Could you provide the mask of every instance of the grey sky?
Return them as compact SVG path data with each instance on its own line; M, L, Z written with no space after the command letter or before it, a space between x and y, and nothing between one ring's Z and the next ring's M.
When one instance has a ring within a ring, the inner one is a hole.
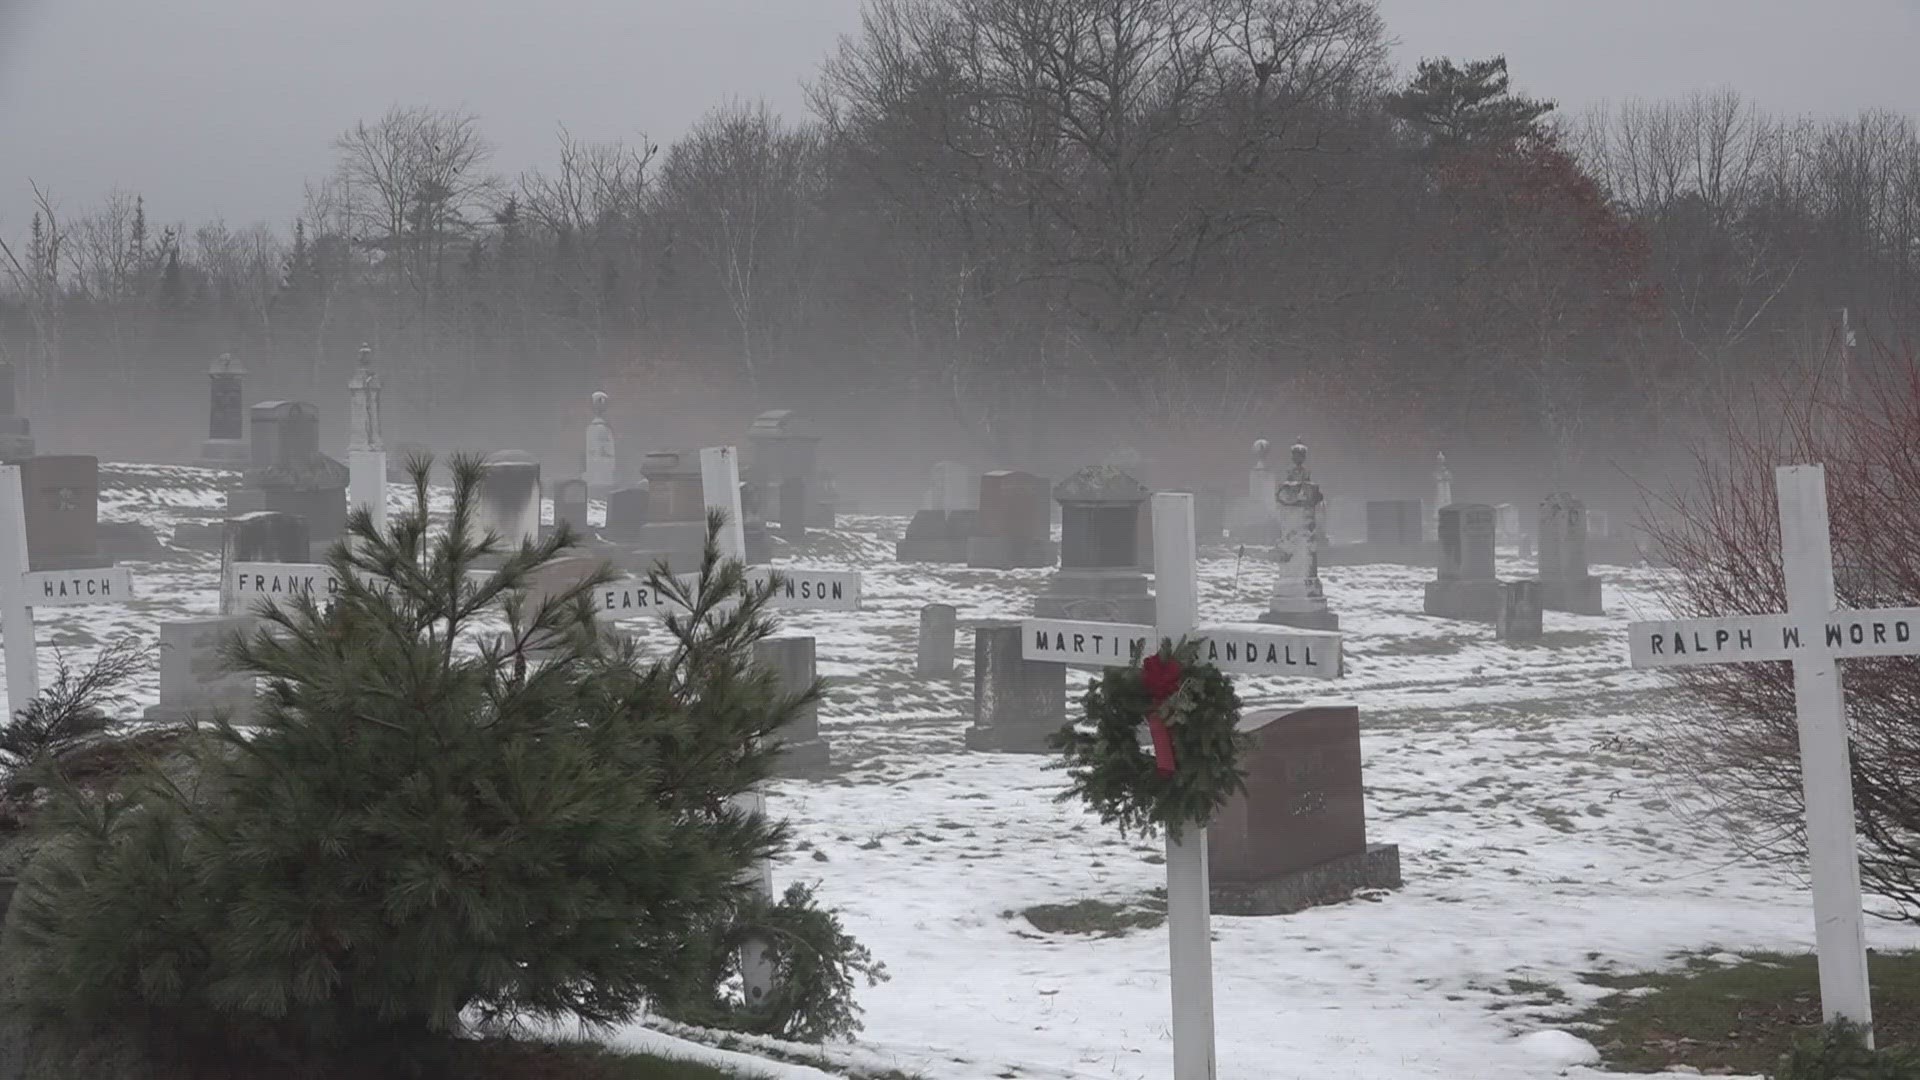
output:
M590 139L649 135L664 144L707 107L729 97L764 97L784 112L803 110L801 85L840 33L854 29L861 0L81 0L0 0L0 233L23 230L28 177L51 187L64 208L77 212L115 186L145 194L153 220L288 221L297 210L303 181L328 170L328 139L358 118L377 114L391 102L462 104L476 111L500 149L495 165L506 174L551 158L556 123ZM1920 105L1920 0L1381 0L1402 69L1424 56L1508 54L1517 85L1573 106L1600 99L1671 96L1728 84L1776 110L1838 113L1873 104L1910 112Z

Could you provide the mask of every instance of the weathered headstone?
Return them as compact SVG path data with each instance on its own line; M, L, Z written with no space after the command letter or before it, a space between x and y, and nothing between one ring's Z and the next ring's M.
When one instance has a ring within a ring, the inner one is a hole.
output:
M642 473L647 482L646 522L636 543L653 557L664 558L674 565L696 563L704 547L706 532L706 504L698 450L647 453L642 459Z
M227 641L236 635L248 633L255 619L249 614L166 620L159 624L159 701L142 714L149 721L172 722L221 716L241 726L252 720L256 689L254 676L227 670L221 653Z
M244 367L229 353L222 353L209 368L210 398L208 435L201 448L200 463L209 467L244 470L252 459L252 449L245 436L246 411L243 402Z
M236 594L231 569L239 563L306 563L312 558L309 525L305 518L289 513L273 511L258 511L227 518L222 524L220 614L224 616L247 614L249 606Z
M272 401L255 404L251 411L252 468L247 472L242 490L229 495L229 512L233 514L264 510L296 514L306 519L313 549L310 558L322 557L326 548L343 535L347 514L348 467L319 453L318 409L307 402Z
M257 469L301 467L319 453L319 423L317 407L308 402L290 401L265 401L251 407L251 467Z
M644 538L644 527L649 523L650 487L645 483L616 489L608 495L605 524L601 536L616 543L640 543Z
M585 435L584 466L583 474L591 492L604 493L613 489L617 472L617 460L614 434L606 416L609 399L605 392L595 392L592 396L593 419L589 422Z
M29 420L18 414L15 390L15 369L11 361L0 359L0 462L14 462L35 456L35 448Z
M940 563L947 564L967 562L969 536L965 533L955 536L955 524L966 527L967 523L978 519L969 512L926 509L916 512L901 540L896 543L896 560L902 562Z
M1442 508L1439 515L1440 556L1437 580L1426 584L1424 610L1430 616L1497 624L1502 601L1502 589L1494 574L1494 532L1493 507L1483 504L1457 504Z
M780 692L789 695L800 693L812 685L816 677L815 639L810 636L765 638L754 646L755 664L778 674ZM829 762L829 747L820 735L817 706L809 706L779 731L780 755L776 768L785 773L804 772L826 766Z
M1543 634L1543 620L1542 599L1539 582L1530 578L1503 582L1502 604L1496 624L1496 636L1499 640L1511 642L1539 641Z
M965 731L965 744L969 750L1027 753L1049 753L1048 739L1066 723L1065 666L1058 664L1026 660L1023 654L1023 629L1020 621L991 621L977 624L974 631L974 723Z
M1206 486L1195 492L1196 537L1201 544L1213 544L1219 542L1225 533L1228 510L1228 501L1226 491L1218 486Z
M1063 511L1060 568L1049 578L1045 592L1035 600L1036 617L1131 623L1151 622L1154 606L1139 554L1140 521L1150 492L1133 477L1114 466L1095 466L1081 470L1054 488L1054 497Z
M779 523L781 535L791 543L805 540L809 520L815 513L812 503L819 482L818 447L821 437L813 425L802 420L793 410L777 409L761 413L752 424L749 435L752 452L752 479L773 493L766 508L770 519Z
M588 523L588 511L590 486L588 480L576 478L562 481L556 488L554 496L554 522L556 529L562 522L570 526L575 536L581 538L588 537L592 531Z
M1274 519L1277 530L1275 549L1276 576L1268 610L1260 616L1260 622L1323 630L1338 630L1339 616L1328 609L1318 571L1320 520L1323 497L1317 483L1313 482L1307 464L1307 446L1296 443L1291 449L1291 465L1283 483L1277 487Z
M1252 444L1254 462L1248 473L1246 495L1235 507L1231 529L1231 539L1240 544L1272 544L1277 529L1272 517L1279 477L1270 463L1271 442L1263 437Z
M98 460L93 456L75 455L32 456L19 462L25 500L26 530L30 570L52 570L99 566L106 562L99 557L97 532Z
M1496 540L1499 544L1518 544L1521 536L1520 514L1517 506L1504 503L1495 506Z
M1394 544L1417 545L1424 541L1424 527L1422 523L1423 506L1419 500L1368 500L1366 504L1366 541L1371 544Z
M952 677L954 666L957 609L952 605L936 603L923 606L920 612L916 659L916 676L922 679L946 679Z
M483 535L490 529L498 534L506 550L517 549L523 542L537 543L540 535L542 508L540 465L523 451L504 451L489 456L477 492L477 512L474 518L475 535Z
M979 513L977 530L966 540L966 563L975 568L1008 569L1053 566L1058 555L1051 538L1052 494L1049 480L1027 472L998 470L979 477Z
M1601 581L1588 573L1586 516L1583 502L1566 493L1557 493L1542 501L1538 517L1539 551L1539 576L1542 606L1548 610L1594 615L1603 614Z
M923 508L940 511L971 509L978 507L980 476L962 462L940 461L934 466Z
M1219 914L1249 916L1285 914L1350 897L1355 890L1401 886L1398 846L1367 842L1358 708L1342 706L1254 712L1242 718L1239 729L1253 742L1241 759L1247 773L1246 790L1232 797L1207 828L1211 907Z
M1443 451L1436 454L1436 467L1434 477L1436 497L1435 508L1444 508L1454 504L1453 485L1453 475ZM1435 527L1437 531L1437 516Z

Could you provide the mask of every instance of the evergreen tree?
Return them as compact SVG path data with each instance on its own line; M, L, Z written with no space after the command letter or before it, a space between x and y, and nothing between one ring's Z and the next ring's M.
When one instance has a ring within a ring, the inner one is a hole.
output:
M259 717L246 732L218 720L202 732L185 782L176 768L109 802L69 797L60 841L21 884L22 926L34 995L69 1018L149 1019L148 1033L174 1041L200 1032L229 1047L236 1034L338 1067L337 1051L434 1047L471 1017L623 1021L651 996L684 996L685 943L755 903L742 874L785 844L785 829L734 802L769 773L772 734L821 692L782 695L773 675L752 666L752 646L772 631L763 610L777 583L749 584L739 563L719 559L713 538L693 587L656 575L655 585L690 611L667 622L671 653L643 662L633 642L597 627L588 599L608 570L540 598L530 594L537 573L574 545L568 530L511 551L495 535L474 535L479 460L456 458L451 518L444 529L429 527L426 461L413 463L414 507L381 533L358 511L328 562L345 585L329 608L307 596L263 613L263 629L231 644L231 663L264 681Z
M1427 132L1435 146L1504 149L1539 131L1539 120L1557 107L1553 101L1525 97L1512 93L1504 55L1456 66L1451 59L1422 60L1408 86L1387 98L1387 112Z

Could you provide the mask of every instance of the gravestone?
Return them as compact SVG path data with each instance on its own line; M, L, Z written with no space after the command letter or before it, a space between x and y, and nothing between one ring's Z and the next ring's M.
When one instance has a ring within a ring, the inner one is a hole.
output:
M1000 470L986 473L979 478L979 513L977 530L967 538L965 560L970 567L1000 569L1054 566L1058 553L1050 537L1053 505L1050 481L1028 472Z
M349 451L384 451L381 420L382 379L378 371L372 367L373 352L370 346L363 344L358 353L355 373L349 380L350 413L349 418Z
M1521 535L1520 514L1517 506L1503 503L1495 506L1495 529L1496 541L1501 544L1518 544Z
M1603 614L1601 581L1588 573L1586 516L1583 502L1564 492L1551 495L1541 503L1538 520L1539 572L1542 607L1548 610L1593 615Z
M1454 504L1453 485L1453 475L1443 451L1436 454L1436 467L1434 476L1436 499L1434 507L1443 508ZM1437 531L1437 518L1434 526Z
M761 413L750 427L749 440L752 451L752 479L771 493L766 506L770 520L779 522L781 535L791 543L804 541L810 518L817 519L813 503L819 483L818 448L821 437L813 425L801 419L793 410L777 409Z
M601 532L602 537L610 541L623 544L640 543L644 537L644 528L648 523L650 503L650 488L645 482L641 484L618 488L608 495L605 525Z
M223 616L247 613L248 609L234 594L231 568L238 563L306 563L312 558L309 524L304 518L290 513L271 511L257 511L228 518L222 523L221 546L221 582L219 610Z
M1543 634L1543 615L1539 582L1529 579L1503 582L1502 604L1496 624L1496 636L1499 640L1513 642L1529 642L1539 640Z
M980 476L961 462L941 461L934 466L923 508L941 511L977 508L979 499Z
M591 493L603 494L613 489L617 472L617 459L614 434L605 416L610 398L603 392L595 392L592 396L593 419L589 422L585 435L584 464L583 475Z
M15 391L15 369L11 361L0 360L0 462L14 462L34 457L35 451L30 422L26 417L18 415Z
M779 674L778 689L782 694L791 695L803 692L816 680L816 660L815 639L810 636L765 638L754 646L755 665ZM781 750L775 771L790 774L820 769L830 762L829 748L820 735L817 705L810 705L778 732Z
M233 723L244 725L252 720L255 703L255 677L227 670L221 650L233 636L248 633L255 622L251 615L225 615L161 621L159 628L159 702L143 711L145 720L170 723L223 716Z
M497 533L503 545L502 554L518 549L522 543L538 543L541 528L542 506L540 465L524 451L510 450L488 456L478 487L473 523L476 536L483 535L489 530Z
M1370 500L1365 503L1367 543L1417 545L1424 541L1423 506L1419 500Z
M1202 544L1214 544L1219 542L1225 534L1228 509L1227 495L1225 489L1215 486L1207 486L1195 492L1196 540Z
M1276 488L1274 520L1277 529L1274 553L1276 576L1268 610L1260 616L1259 622L1321 630L1338 630L1339 617L1328 609L1318 572L1320 521L1323 499L1318 483L1313 482L1307 464L1307 446L1297 443L1290 450L1291 465L1284 481Z
M1272 544L1277 530L1272 517L1279 477L1270 464L1271 442L1263 437L1252 444L1254 460L1248 474L1246 495L1235 508L1231 537L1237 544Z
M344 534L347 512L348 467L319 453L318 408L309 402L271 401L255 404L251 410L252 467L246 472L242 489L229 496L228 507L231 515L262 510L295 514L307 520L312 559L322 558L327 548Z
M586 479L570 479L561 482L557 487L554 496L554 523L556 528L563 523L569 525L576 537L584 539L590 536L593 531L588 523L588 510L590 485Z
M1252 741L1241 760L1247 772L1245 791L1232 796L1207 828L1211 907L1218 914L1248 916L1285 914L1349 898L1358 889L1398 888L1402 883L1397 846L1367 842L1358 709L1352 706L1256 711L1242 718L1238 729Z
M916 659L916 676L922 679L947 679L953 676L957 615L957 610L953 605L935 603L923 606L920 612Z
M98 459L82 455L34 456L19 462L25 514L29 567L33 571L72 569L105 565L98 552Z
M244 470L252 460L252 448L245 435L246 410L243 401L244 369L231 353L222 353L209 368L210 398L208 436L203 442L200 453L200 463L207 467Z
M956 535L956 528L965 530L978 521L977 516L970 511L930 509L915 512L902 539L896 543L896 560L902 562L953 564L967 562L969 535L963 530Z
M649 559L666 559L670 564L691 569L697 565L704 549L706 533L706 505L698 450L649 452L642 459L641 470L649 491L645 506L646 519L639 531L639 540L622 541L644 552Z
M1021 753L1049 753L1048 739L1066 723L1065 665L1027 660L1023 654L1023 630L1020 621L994 621L977 623L974 632L974 721L965 733L965 744L969 750Z
M1141 522L1149 493L1141 483L1117 467L1104 465L1082 469L1054 488L1054 498L1062 509L1061 563L1034 604L1036 617L1140 624L1153 622L1154 604L1139 549Z
M1483 504L1457 504L1442 508L1439 514L1440 554L1437 580L1427 583L1423 611L1430 616L1497 624L1504 594L1494 575L1494 532L1493 507Z

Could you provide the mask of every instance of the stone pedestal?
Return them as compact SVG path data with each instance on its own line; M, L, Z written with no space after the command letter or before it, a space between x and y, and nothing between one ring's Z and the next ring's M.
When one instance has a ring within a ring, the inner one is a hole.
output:
M1213 911L1229 915L1276 915L1346 899L1358 888L1399 888L1401 881L1397 847L1367 842L1357 707L1346 706L1296 710L1263 710L1244 717L1239 728L1253 742L1242 761L1248 773L1245 791L1231 798L1208 827L1210 893Z
M1130 475L1113 466L1096 466L1080 471L1057 486L1053 494L1062 511L1061 564L1034 605L1036 617L1147 624L1154 622L1154 605L1139 548L1140 520L1149 491Z
M1517 580L1503 583L1502 604L1496 626L1496 635L1499 640L1511 642L1529 642L1539 640L1543 633L1543 618L1541 593L1538 582L1533 580Z
M1066 723L1065 665L1024 660L1020 621L992 621L976 625L974 632L974 723L965 731L965 745L969 750L1020 753L1051 753L1047 740Z
M916 676L921 679L947 679L953 676L957 619L957 608L946 604L929 604L921 608L916 658Z
M1046 479L1027 472L996 470L979 477L979 513L977 530L965 540L965 561L970 567L996 569L1035 568L1055 565L1059 554L1051 540L1052 498L1051 485Z
M755 665L778 673L780 692L791 695L803 692L816 680L815 638L808 636L767 638L754 646ZM830 759L829 749L819 731L817 706L810 706L780 731L780 756L776 769L781 774L802 774L828 766Z
M255 678L227 670L222 658L223 647L233 636L249 632L254 621L249 615L190 618L159 623L160 655L159 703L144 710L144 718L154 722L174 722L223 716L233 723L245 725L252 720L255 704Z
M1455 504L1439 510L1440 558L1437 580L1426 585L1424 613L1459 620L1497 623L1503 602L1501 583L1494 576L1494 528L1493 507L1482 504Z
M1557 493L1542 501L1538 521L1539 547L1539 575L1542 603L1545 609L1591 615L1603 614L1600 580L1588 574L1586 511L1582 502L1566 493Z

